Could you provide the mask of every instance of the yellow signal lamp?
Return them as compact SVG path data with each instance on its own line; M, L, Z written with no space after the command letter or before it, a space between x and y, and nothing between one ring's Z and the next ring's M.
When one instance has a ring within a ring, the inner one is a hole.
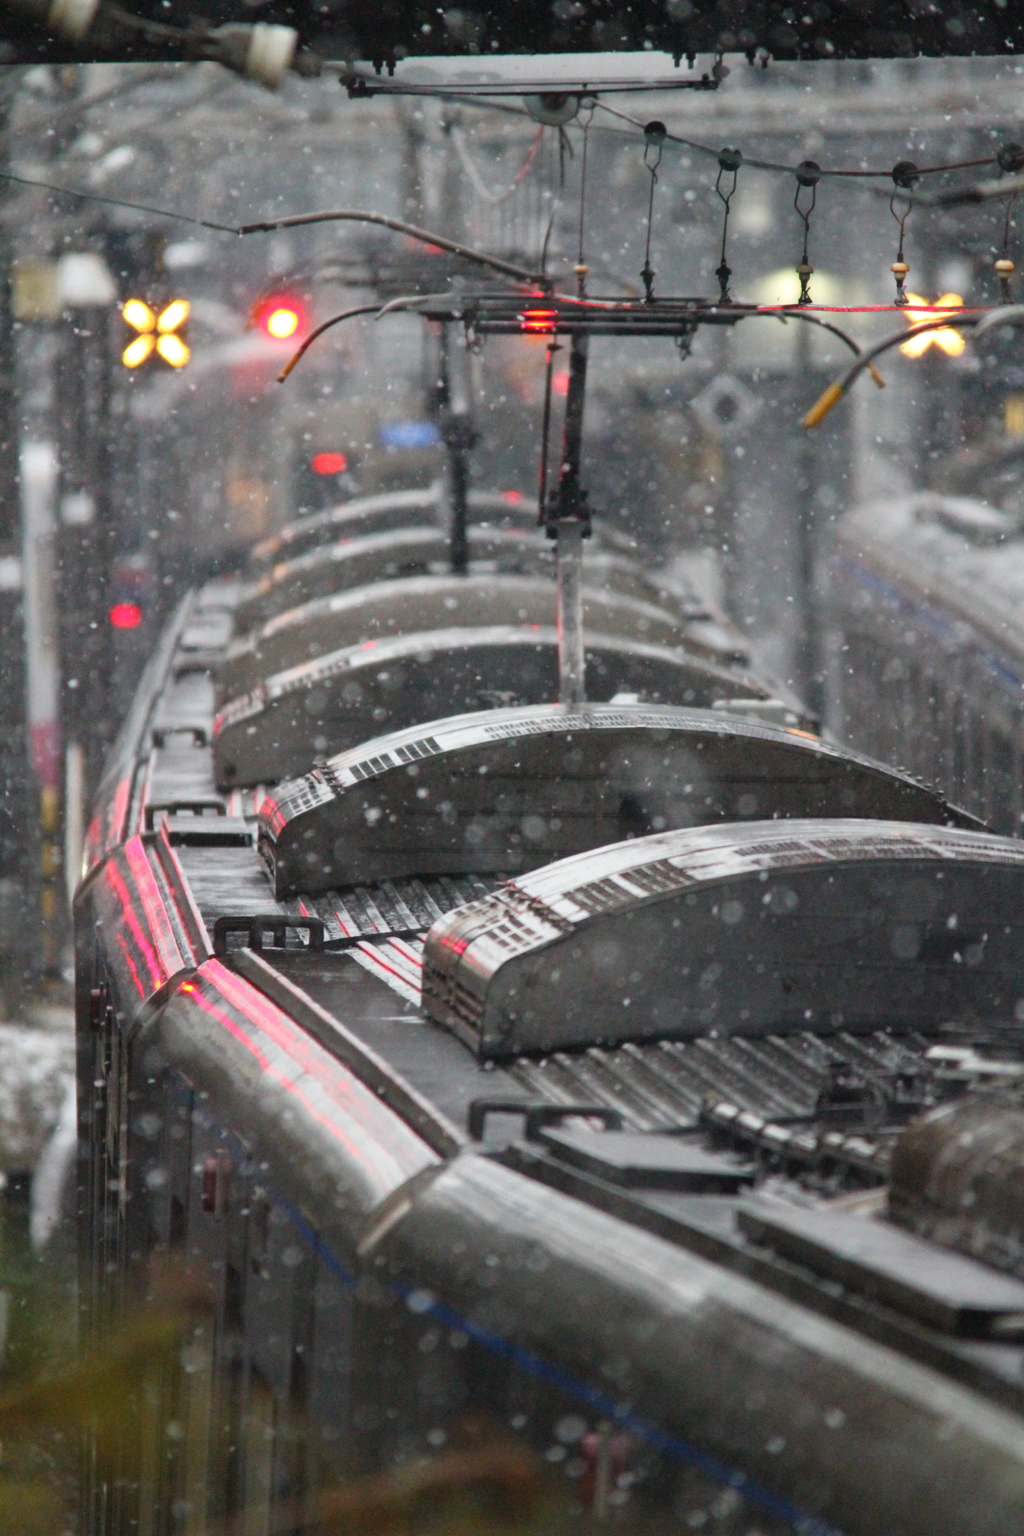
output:
M945 327L911 336L899 348L904 355L913 358L921 357L933 345L950 358L958 356L964 351L966 344L964 337L955 329ZM922 306L907 314L908 323L912 325L941 318L943 310L963 308L963 299L959 294L945 293L932 305L919 295L908 293L906 297L910 306Z
M128 299L122 307L122 315L128 325L133 329L141 334L149 333L156 329L157 318L150 306L140 299Z
M122 363L131 370L143 365L153 353L156 347L156 338L151 334L144 334L136 337L126 346L122 354Z
M178 331L187 322L190 312L190 303L186 300L178 299L170 302L160 313L156 322L156 328L162 334L168 334Z
M138 334L128 342L122 354L122 364L131 369L137 368L156 355L174 369L184 367L191 355L188 345L179 333L189 319L190 303L183 299L174 299L157 311L144 301L133 298L126 301L122 307L122 315L126 323Z
M186 343L176 333L170 332L158 337L156 341L156 350L158 354L167 364L176 369L186 365L190 357L190 350Z

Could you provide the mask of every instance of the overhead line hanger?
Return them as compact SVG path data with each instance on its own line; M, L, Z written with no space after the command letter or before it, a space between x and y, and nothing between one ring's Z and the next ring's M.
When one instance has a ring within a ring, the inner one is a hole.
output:
M718 89L720 81L714 70L697 77L676 75L644 80L626 77L617 77L573 80L562 77L539 78L522 81L506 80L476 81L415 81L377 75L343 61L327 61L324 68L338 70L340 83L354 99L378 95L433 97L450 92L472 97L542 95L578 98L604 92L611 93L692 90L706 91Z

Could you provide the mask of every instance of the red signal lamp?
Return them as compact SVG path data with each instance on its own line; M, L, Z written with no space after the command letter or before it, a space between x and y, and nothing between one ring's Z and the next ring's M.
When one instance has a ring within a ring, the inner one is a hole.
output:
M328 476L340 474L346 471L348 464L346 456L339 452L320 452L313 456L310 463L311 470L317 475Z
M303 304L293 295L284 293L270 294L260 301L255 310L254 319L257 325L269 339L282 342L293 340L307 328L307 318Z
M143 622L143 613L141 607L135 602L118 602L111 607L108 615L109 623L116 629L125 630L138 628Z
M530 334L548 334L554 331L558 315L557 310L545 308L532 308L522 312L520 318L523 330Z

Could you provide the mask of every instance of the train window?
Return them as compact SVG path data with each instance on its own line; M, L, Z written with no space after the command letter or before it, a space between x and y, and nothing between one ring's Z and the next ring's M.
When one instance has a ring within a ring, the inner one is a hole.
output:
M966 703L963 735L966 799L970 809L983 818L986 817L988 806L988 786L986 770L985 729L984 717L976 699Z
M915 716L913 724L915 746L912 760L913 769L917 776L930 782L935 780L941 756L941 717L942 699L935 675L930 668L919 664L913 670L913 693Z
M239 1526L240 1536L271 1536L274 1489L275 1435L275 1406L273 1394L255 1367L250 1367L241 1426L240 1442L241 1462Z

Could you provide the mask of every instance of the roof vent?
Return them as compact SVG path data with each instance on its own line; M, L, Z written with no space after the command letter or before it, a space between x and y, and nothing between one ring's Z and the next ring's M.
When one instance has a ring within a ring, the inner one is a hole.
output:
M260 850L272 873L277 898L388 878L433 875L518 873L606 844L659 831L716 822L813 815L963 823L936 793L886 768L797 732L767 727L718 712L662 708L614 702L573 711L555 704L491 711L421 725L360 745L268 796L260 816Z
M879 821L794 820L783 827L770 822L674 832L608 847L549 866L439 919L427 936L423 976L423 1008L486 1058L659 1037L934 1028L941 1019L1005 1020L1024 993L1024 846L1018 841L969 832Z
M292 666L352 644L421 631L485 625L531 625L549 628L556 624L556 587L550 577L447 575L384 581L331 594L282 613L236 643L214 671L218 707L255 687L266 678ZM651 604L617 592L583 587L585 632L614 635L691 651L685 621ZM704 660L715 659L702 644L694 653Z
M228 787L278 781L305 773L316 753L338 753L381 734L454 713L549 702L557 693L557 634L554 628L495 626L427 631L349 646L275 675L257 689L223 707L214 721L214 759L217 784ZM713 700L733 694L750 695L758 685L746 675L729 672L673 649L594 633L586 638L587 688L596 700L607 700L620 691L633 692L647 702L707 708Z

